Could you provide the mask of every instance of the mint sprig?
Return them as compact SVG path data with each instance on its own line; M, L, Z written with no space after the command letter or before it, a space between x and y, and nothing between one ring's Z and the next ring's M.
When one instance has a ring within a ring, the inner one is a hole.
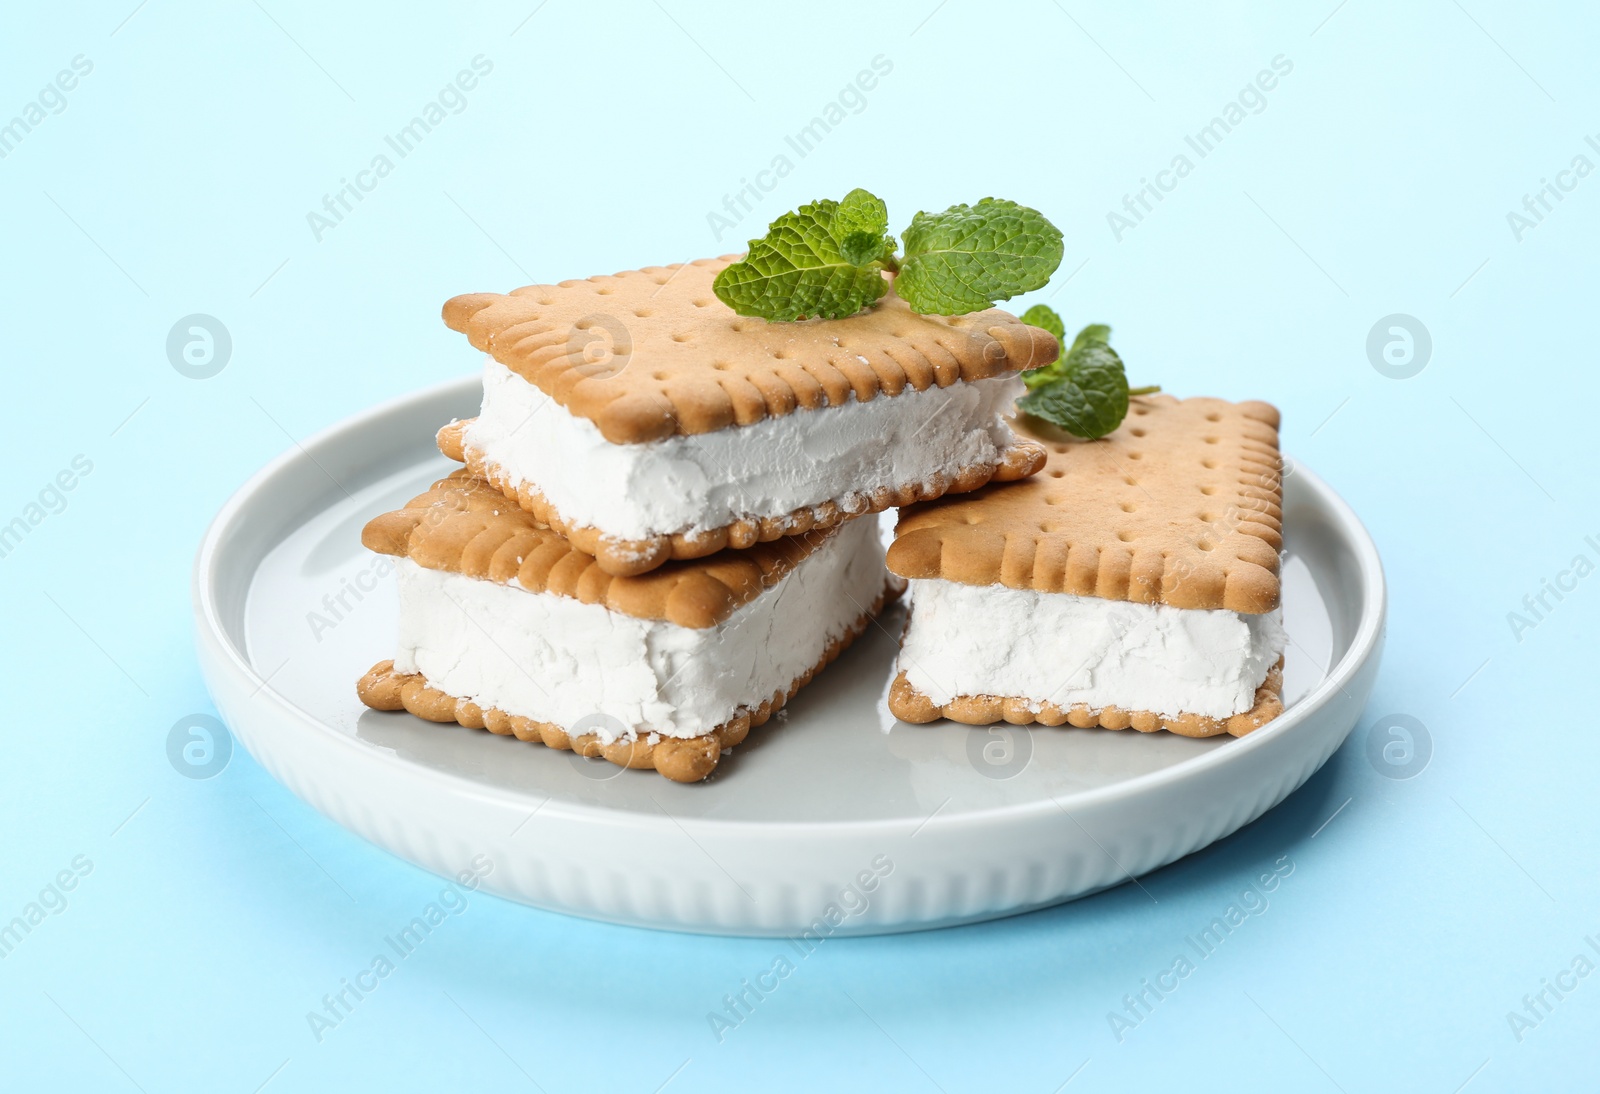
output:
M883 296L888 287L876 261L852 261L863 256L859 237L871 235L853 226L860 224L859 213L846 220L847 228L841 236L839 218L841 203L826 199L810 203L773 221L764 238L750 241L748 255L720 272L712 285L717 296L738 314L778 321L792 321L808 317L841 318L851 315ZM846 239L851 247L851 257L845 257Z
M986 198L972 206L958 205L937 214L918 212L904 233L906 253L895 285L897 294L919 313L960 314L984 309L1018 294L1044 287L1059 265L1063 254L1063 236L1041 213L1010 201Z
M1127 415L1130 396L1158 393L1159 385L1129 389L1123 362L1109 344L1110 326L1093 323L1081 329L1071 345L1054 363L1021 374L1028 391L1016 404L1025 413L1042 419L1076 436L1094 440L1115 431ZM1048 331L1064 342L1064 323L1047 305L1036 305L1023 314L1024 322Z
M887 234L888 224L887 210L884 202L864 189L856 188L840 201L834 224L840 240L840 250L846 259L857 266L866 266L876 261L887 265L893 258L896 247L895 238Z
M1009 201L987 198L972 206L955 205L941 213L918 212L904 233L905 256L896 256L896 238L889 234L886 203L859 187L840 201L817 200L773 221L764 237L750 241L748 254L719 273L714 283L714 293L736 313L776 321L847 317L878 301L888 289L884 273L895 274L895 291L916 313L956 315L981 310L1017 294L1043 287L1059 264L1063 253L1062 235L1041 213Z

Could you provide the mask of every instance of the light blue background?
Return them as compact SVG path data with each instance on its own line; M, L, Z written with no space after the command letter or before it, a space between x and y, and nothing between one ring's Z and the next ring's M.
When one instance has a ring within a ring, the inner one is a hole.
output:
M78 854L94 864L69 901L0 963L0 1084L12 1089L179 1090L667 1089L1120 1090L1135 1088L1472 1091L1594 1088L1600 976L1590 977L1519 1043L1505 1018L1600 933L1594 646L1600 577L1588 577L1519 642L1506 618L1600 534L1595 502L1594 274L1600 179L1585 180L1519 243L1506 217L1600 132L1593 6L1429 0L1398 14L1371 0L1139 10L1082 3L810 4L783 15L748 4L461 4L451 13L272 0L10 6L0 38L0 120L82 53L94 72L0 163L8 459L0 480L0 524L17 515L79 453L94 469L0 566L7 700L0 782L0 919L9 919ZM441 882L347 835L276 785L242 751L211 781L180 778L164 751L174 721L210 708L192 656L188 580L193 549L213 512L248 475L291 443L374 402L475 368L475 357L436 317L447 296L734 251L778 211L860 185L886 197L897 229L916 211L997 193L1041 208L1066 232L1067 255L1049 298L1071 324L1110 321L1133 378L1185 394L1268 398L1284 410L1284 446L1347 496L1380 543L1392 588L1389 645L1368 717L1330 764L1286 804L1232 838L1132 885L1057 909L975 928L829 944L719 1045L704 1018L740 980L770 965L776 944L616 929L479 897L318 1045L304 1016L437 892ZM1287 853L1297 866L1270 903L1120 1044L1105 1019L1264 867ZM478 53L494 73L337 227L317 242L305 217ZM1119 243L1105 217L1280 53L1295 66L1266 101ZM878 53L894 71L721 242L705 219ZM210 381L184 379L166 360L167 330L196 311L221 318L234 340L229 366ZM1409 782L1382 777L1365 756L1367 727L1390 712L1419 718L1432 738L1432 762ZM1367 360L1367 332L1389 313L1413 314L1432 332L1433 357L1415 379L1387 380Z

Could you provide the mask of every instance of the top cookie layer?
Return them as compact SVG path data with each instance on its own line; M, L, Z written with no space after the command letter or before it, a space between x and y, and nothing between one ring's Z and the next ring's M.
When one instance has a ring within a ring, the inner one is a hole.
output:
M601 570L594 558L574 549L563 536L543 525L495 489L458 471L407 503L407 507L375 517L363 528L362 543L375 552L409 558L423 567L506 584L514 580L523 589L569 597L641 619L660 620L695 629L714 626L772 586L836 533L837 528L784 538L738 551L724 551L708 558L668 563L647 575L616 577Z
M1052 336L997 308L959 317L917 315L891 292L867 312L845 319L776 323L737 315L716 297L711 286L716 275L739 256L731 256L518 289L509 294L467 294L450 299L443 307L444 322L577 415L592 421L612 443L643 443L672 435L706 433L790 414L797 408L815 409L902 392L1013 373L1053 362L1060 349Z
M1277 410L1267 403L1159 396L1135 398L1123 426L1102 440L1083 442L1034 419L1020 419L1012 428L1045 444L1050 453L1044 470L1032 478L902 509L888 566L900 576L1073 594L1197 609L1226 609L1255 615L1278 607L1280 598L1281 480Z

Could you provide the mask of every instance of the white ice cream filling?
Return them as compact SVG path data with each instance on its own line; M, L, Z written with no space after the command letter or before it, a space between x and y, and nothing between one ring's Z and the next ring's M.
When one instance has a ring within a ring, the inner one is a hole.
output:
M481 414L465 431L464 442L513 481L531 483L570 524L593 527L613 538L631 540L720 528L744 518L775 518L847 496L920 483L976 465L995 465L1014 437L1000 416L1025 389L1015 375L912 390L822 409L802 409L740 427L637 444L613 444L592 421L573 415L535 385L488 357Z
M1036 713L1047 702L1064 709L1080 704L1096 709L1110 706L1168 716L1195 714L1221 719L1252 709L1256 691L1286 646L1280 610L1254 616L1226 610L1196 610L994 586L974 586L937 579L911 581L912 609L898 664L911 686L940 706L960 696L987 695L1027 699Z
M423 674L433 688L488 708L553 724L575 733L594 732L604 743L651 733L669 737L697 737L782 692L819 662L829 643L843 636L883 591L888 578L876 519L853 520L772 586L717 625L701 629L630 616L572 598L423 567L407 558L397 559L400 617L396 672Z

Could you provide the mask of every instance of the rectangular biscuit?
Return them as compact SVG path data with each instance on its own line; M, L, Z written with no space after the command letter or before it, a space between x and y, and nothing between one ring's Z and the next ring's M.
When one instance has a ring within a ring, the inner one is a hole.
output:
M545 392L572 415L589 420L613 444L640 444L676 434L701 434L855 401L1012 374L1052 362L1058 352L1054 337L997 309L956 317L915 314L892 293L869 311L844 319L776 323L737 315L713 294L714 276L740 256L730 256L516 289L509 294L467 294L450 299L442 311L446 323L496 360Z
M1281 656L1254 691L1252 703L1245 711L1222 718L1191 713L1167 714L1146 710L1131 710L1113 705L1097 706L1081 703L1064 704L1031 696L958 695L939 702L918 690L904 670L897 674L891 685L888 706L897 719L912 723L927 723L941 718L972 725L989 725L1004 721L1010 724L1037 724L1052 727L1068 724L1077 728L1133 729L1145 733L1163 730L1182 736L1209 737L1224 734L1241 737L1263 726L1283 712L1282 685L1283 660Z
M1086 442L1030 417L1013 424L1020 435L1042 442L1050 451L1043 471L1028 480L903 509L887 560L892 571L907 578L929 578L1190 608L1262 613L1278 607L1282 503L1277 411L1267 403L1156 396L1134 398L1124 424L1105 438Z
M851 643L902 584L885 571L876 521L860 521L698 561L673 563L645 576L615 577L489 486L458 471L396 511L372 519L362 533L366 547L395 557L400 603L399 651L360 680L357 693L366 705L518 736L634 767L650 767L677 781L698 781L714 771L722 756Z
M1015 437L1001 419L1021 390L1018 372L1053 361L1059 349L1052 336L996 309L959 317L916 315L891 292L873 308L847 319L776 323L737 315L714 296L712 282L733 256L497 293L455 297L444 306L445 321L486 353L483 411L440 432L440 449L562 533L614 575L642 574L670 559L688 559L836 524L852 516L1024 476L1043 465L1044 451Z
M514 582L524 590L569 597L639 619L663 621L693 629L713 627L780 580L832 536L831 530L772 541L754 549L667 567L646 575L619 577L604 572L593 558L574 548L564 537L465 472L458 470L397 510L374 518L363 528L362 543L375 552L408 558L424 567L505 584Z

